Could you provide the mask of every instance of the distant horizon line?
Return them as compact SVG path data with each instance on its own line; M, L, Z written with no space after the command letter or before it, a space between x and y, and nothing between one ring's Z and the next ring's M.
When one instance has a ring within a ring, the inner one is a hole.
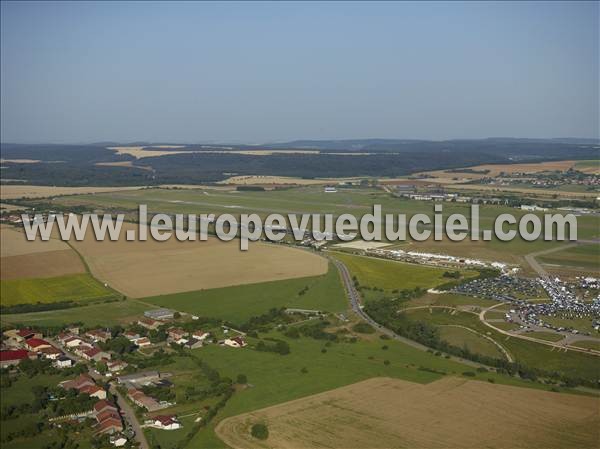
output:
M571 140L592 141L600 143L600 137L575 137L571 136L561 137L522 137L500 136L490 136L486 137L469 137L440 139L422 138L400 138L378 137L350 138L299 138L283 140L276 140L257 143L241 140L223 141L225 140L211 140L190 142L167 140L113 140L81 141L0 141L0 145L87 145L161 145L165 144L174 145L237 145L257 146L278 145L289 143L302 142L336 142L359 141L381 141L434 142L469 141L488 140L520 140L543 141L566 141Z

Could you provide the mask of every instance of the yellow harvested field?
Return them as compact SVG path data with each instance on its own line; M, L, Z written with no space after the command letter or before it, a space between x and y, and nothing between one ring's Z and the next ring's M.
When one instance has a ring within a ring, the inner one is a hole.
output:
M42 162L41 160L25 159L0 159L0 163L12 163L23 164L38 163Z
M0 258L0 279L5 280L16 279L54 277L72 274L85 273L85 268L79 256L71 249L59 250L4 257Z
M130 297L134 298L269 281L320 275L327 272L328 264L326 259L306 251L278 245L251 242L248 251L240 251L238 239L225 243L213 237L206 241L181 242L173 238L163 242L154 241L149 235L147 241L125 241L125 229L138 229L135 225L124 223L120 241L96 241L90 232L82 242L72 241L72 245L85 259L93 275L102 282L106 282L113 288Z
M190 153L193 151L181 151L177 150L173 151L165 150L148 150L143 146L121 146L117 147L108 147L107 149L116 151L116 154L121 155L130 155L136 158L155 157L184 153ZM174 147L166 147L169 148L176 148Z
M30 241L26 240L24 232L21 228L16 228L3 224L0 228L0 279L4 280L13 279L53 277L68 274L85 273L85 267L77 253L70 248L68 244L54 237L47 241L38 240Z
M386 448L512 449L523 448L597 448L600 429L599 398L556 393L455 378L447 378L425 385L387 378L375 378L327 392L223 420L216 427L217 434L227 445L235 449L266 448L291 449L314 448L363 449ZM257 422L267 423L270 436L264 442L250 436L250 427Z
M32 254L52 251L65 250L70 250L68 244L60 240L53 238L47 241L42 241L39 238L33 241L26 240L25 234L22 228L16 228L3 224L0 228L0 257L5 257Z
M507 174L516 173L535 173L545 171L555 171L553 170L565 171L574 167L577 161L568 160L562 161L552 161L536 163L506 164L489 164L476 166L467 168L468 170L481 171L489 170L489 173L468 173L454 172L443 170L430 171L419 173L433 177L426 179L431 182L450 183L456 183L463 182L467 180L480 179L484 177L494 177L503 172Z
M0 185L0 199L36 198L41 198L55 196L81 194L98 193L118 191L129 190L136 190L142 188L138 186L130 187L66 187L44 186L22 185Z

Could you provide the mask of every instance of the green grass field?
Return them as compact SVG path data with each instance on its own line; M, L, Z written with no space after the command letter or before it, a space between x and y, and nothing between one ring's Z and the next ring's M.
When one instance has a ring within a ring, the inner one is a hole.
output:
M198 350L199 356L226 376L234 378L241 372L248 377L248 381L253 387L236 393L219 416L223 418L328 390L376 376L392 377L420 383L426 383L439 379L442 375L418 369L421 367L458 375L465 371L472 371L471 367L424 352L395 341L377 339L373 341L360 340L356 343L336 343L326 348L322 341L303 338L296 340L288 340L292 352L285 356L246 349L235 349L211 346ZM200 431L187 447L225 447L211 431L216 421L207 428ZM550 388L541 384L527 383L511 377L486 372L476 374L475 379L486 380L490 378L498 382L540 388ZM390 360L389 366L384 365L383 360ZM301 373L302 368L308 369L305 374ZM285 338L278 334L274 334L278 338ZM389 349L383 350L384 344ZM324 347L328 352L322 353Z
M551 332L544 332L540 331L538 332L527 332L525 335L529 337L536 338L543 340L554 342L561 341L559 340L565 339L563 335Z
M327 274L320 276L237 286L144 298L143 301L196 315L223 319L239 324L251 317L267 312L271 308L287 307L311 309L334 312L346 310L347 302L337 269L331 263ZM299 294L305 287L309 287L304 294Z
M147 204L151 213L196 213L199 205L208 213L231 213L231 206L236 206L236 213L256 213L262 217L272 213L331 213L337 216L348 212L358 217L372 211L373 204L381 204L383 214L406 214L408 218L417 213L424 213L433 217L433 202L396 198L381 190L370 188L340 188L336 194L323 195L321 186L310 186L260 192L219 191L208 189L180 190L148 189L88 195L69 196L58 198L53 201L67 206L80 205L97 208L114 208L136 210L139 204ZM544 241L528 242L518 239L508 242L493 240L489 242L472 242L467 239L461 242L441 241L411 242L420 249L451 253L458 256L486 258L518 263L523 261L519 257L525 254L551 248L562 243ZM528 212L506 206L482 205L480 209L480 229L492 229L495 218L500 214L511 213L518 219ZM578 238L592 238L600 236L600 218L595 216L579 216L578 221ZM443 203L443 217L459 213L470 216L470 205L459 203Z
M484 325L475 314L456 311L452 314L448 310L440 309L431 309L431 313L427 308L404 312L410 319L415 320L426 321L435 325L462 325L489 336L504 347L516 360L528 366L550 371L560 372L576 378L582 378L590 380L597 380L599 375L598 370L598 358L594 356L572 351L563 352L553 351L554 347L504 335ZM506 323L490 323L495 326Z
M586 340L581 340L583 341L578 341L573 343L572 345L577 347L580 348L589 349L593 349L599 351L600 351L600 342L596 341Z
M143 314L144 311L152 307L129 299L124 300L56 310L17 314L4 314L0 315L0 322L2 326L34 325L43 326L61 326L69 323L82 322L86 326L92 327L97 325L106 327L121 323L127 322Z
M49 278L5 280L0 281L0 285L1 297L0 302L2 306L9 306L18 304L43 303L49 303L61 301L74 301L97 300L113 298L117 297L113 291L105 287L88 274L75 274Z
M356 276L361 286L381 288L388 292L392 292L393 290L412 289L416 287L428 288L443 284L449 280L443 277L444 269L373 258L371 257L359 256L336 252L331 254L344 263L348 268L353 276ZM476 272L465 272L467 276L474 276Z
M440 326L439 329L441 339L446 341L453 346L461 347L465 347L471 352L487 356L501 359L505 357L498 347L488 340L481 336L463 328L448 326Z
M558 327L572 328L578 330L582 332L588 332L594 335L599 335L598 331L595 330L592 325L592 318L579 318L571 319L546 316L540 317L543 321Z
M583 245L579 245L539 257L539 259L542 263L547 264L557 265L595 271L600 271L600 245L596 244L585 244Z

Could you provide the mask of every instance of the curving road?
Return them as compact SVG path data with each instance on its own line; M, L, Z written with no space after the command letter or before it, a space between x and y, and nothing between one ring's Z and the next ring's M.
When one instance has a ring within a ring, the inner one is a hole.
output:
M429 351L433 349L397 334L393 331L381 325L371 318L362 308L360 295L355 288L349 271L343 263L331 256L328 256L332 261L340 273L352 310L363 320L372 326L380 332L395 340L399 341L412 347L424 351ZM474 367L481 367L490 368L486 365L454 356L449 356L453 360Z

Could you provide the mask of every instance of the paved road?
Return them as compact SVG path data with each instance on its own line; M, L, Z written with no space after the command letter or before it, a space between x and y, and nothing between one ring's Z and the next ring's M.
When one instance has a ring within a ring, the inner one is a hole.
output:
M591 239L587 240L578 240L574 242L545 250L541 251L535 252L525 255L525 260L538 275L543 278L549 278L547 271L543 267L536 259L537 256L545 255L566 249L576 246L580 244L595 244L600 242L600 239Z
M110 390L117 398L117 402L122 412L124 413L125 419L131 426L135 433L135 437L136 441L140 443L140 449L150 449L150 447L143 431L133 409L122 396L112 384Z
M352 310L362 319L380 332L395 340L399 341L412 347L424 351L429 351L431 348L399 335L393 331L381 325L372 319L362 308L360 295L355 288L349 271L343 263L333 257L329 256L340 273L342 277L343 282ZM483 364L453 356L450 356L452 360L474 367L489 367Z

